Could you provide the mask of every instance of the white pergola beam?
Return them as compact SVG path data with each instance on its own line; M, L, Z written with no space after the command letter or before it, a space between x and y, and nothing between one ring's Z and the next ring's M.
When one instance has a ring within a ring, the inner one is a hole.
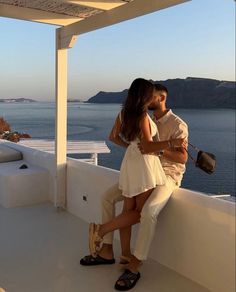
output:
M61 32L58 28L57 31L57 37L58 49L60 48L64 49L62 48L68 48L68 49L73 47L76 41L78 36L76 35L71 35L62 37L61 34Z
M79 21L83 19L81 18L75 17L44 11L36 9L27 8L4 4L0 4L0 16L5 17L23 20L42 23L50 24L54 25L65 26Z
M121 6L111 10L103 12L94 16L85 19L79 22L71 24L67 26L60 28L61 32L61 37L64 38L69 36L78 35L119 23L123 21L131 19L166 8L192 0L134 0L134 1ZM63 46L60 47L63 48Z

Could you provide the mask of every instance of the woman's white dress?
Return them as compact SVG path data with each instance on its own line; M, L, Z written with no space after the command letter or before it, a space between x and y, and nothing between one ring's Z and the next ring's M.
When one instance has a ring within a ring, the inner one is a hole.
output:
M142 155L138 147L139 139L135 139L137 140L131 142L127 149L121 165L119 181L119 187L122 191L122 195L128 197L132 197L144 192L150 189L154 188L158 185L165 185L166 177L159 158L157 155L152 155L148 154ZM157 136L158 138L158 130L156 125L153 121L149 115L148 116L150 124L151 134L152 137Z

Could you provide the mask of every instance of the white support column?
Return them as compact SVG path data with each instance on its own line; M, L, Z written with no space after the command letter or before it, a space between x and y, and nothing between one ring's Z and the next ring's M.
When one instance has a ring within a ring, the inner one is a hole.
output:
M60 32L56 29L56 107L55 130L55 190L54 203L56 207L62 208L66 208L66 179L67 173L66 169L67 165L66 158L67 160L67 49L60 49L60 38L59 34Z

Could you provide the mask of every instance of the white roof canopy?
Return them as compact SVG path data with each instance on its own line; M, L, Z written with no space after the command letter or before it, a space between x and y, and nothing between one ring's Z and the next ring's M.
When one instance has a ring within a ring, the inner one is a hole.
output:
M76 0L59 0L55 1L41 0L0 0L0 7L1 15L7 17L33 21L64 26L84 19L114 8L132 1L133 0L127 0L99 1L93 0L89 1L83 0L78 1Z
M156 11L162 9L186 2L191 0L89 0L56 0L52 1L48 0L0 0L0 16L55 25L62 26L58 30L58 48L69 48L73 46L77 35L81 34L101 28L111 25Z
M190 0L89 0L91 1L83 0L56 0L52 1L48 0L0 0L0 16L19 19L63 26L87 19L89 22L93 22L93 17L101 13L101 17L107 20L116 10L120 15L120 20L117 19L116 22L129 19L175 5L185 2ZM108 26L111 23L107 22Z

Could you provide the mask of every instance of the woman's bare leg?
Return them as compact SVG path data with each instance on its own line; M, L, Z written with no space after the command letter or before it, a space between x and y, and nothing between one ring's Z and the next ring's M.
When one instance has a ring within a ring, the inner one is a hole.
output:
M140 214L143 207L146 201L150 195L153 190L154 189L151 189L146 192L139 195L135 197L135 199L136 211ZM135 273L137 273L140 265L142 263L137 258L132 255L131 256L131 261L126 268L132 272ZM125 286L125 282L122 280L121 280L117 282L117 283L122 286ZM128 246L125 246L124 249L127 250L128 248ZM130 249L130 241L129 243L129 247ZM126 244L128 245L127 241ZM125 245L125 240L124 243Z
M135 198L129 198L125 197L124 200L123 210L121 214L116 217L112 220L104 224L100 225L100 227L98 235L102 237L107 233L108 233L117 229L125 228L126 227L133 225L139 218L140 214L138 214L135 210Z
M127 198L127 197L124 199L124 203L123 212L112 220L111 221L101 225L98 234L101 238L102 237L107 233L108 233L117 229L121 229L126 227L131 226L139 222L140 218L140 213L144 204L151 193L153 189L152 189L143 193L131 198Z
M120 237L121 249L122 255L127 257L131 257L131 251L130 246L131 234L132 226L126 226L128 227L121 228L119 229ZM134 203L136 201L133 201L132 204L132 206L128 206L128 204L124 204L123 208L123 212L126 212L132 210L136 207ZM135 198L132 199L135 200Z
M121 250L123 256L131 257L131 251L130 247L131 233L132 226L126 226L128 227L120 228L119 230L120 234ZM124 204L122 213L123 212L131 211L129 209L130 206L131 210L132 210L136 207L135 202L135 198L133 198L132 207L131 205L129 206L126 204Z
M119 229L120 236L121 250L122 255L127 257L131 257L132 253L131 254L130 244L131 238L132 226L130 226L123 228ZM138 223L137 221L136 223Z

